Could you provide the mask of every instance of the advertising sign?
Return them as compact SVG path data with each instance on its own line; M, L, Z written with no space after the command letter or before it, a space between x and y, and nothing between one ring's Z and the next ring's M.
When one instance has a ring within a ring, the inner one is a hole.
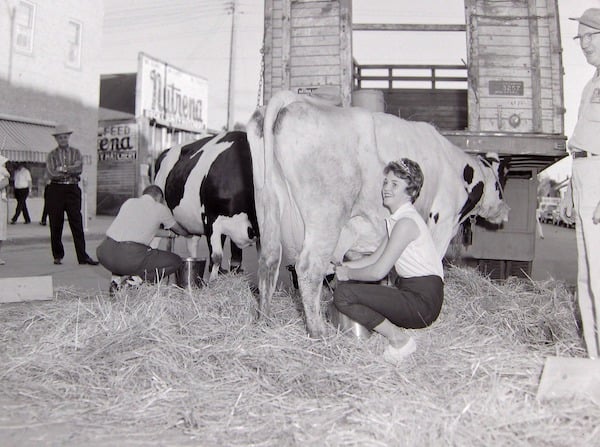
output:
M166 63L150 57L143 53L139 53L136 94L136 116L154 119L162 125L201 133L207 130L208 84L206 79L191 74L174 67Z
M136 192L136 170L138 151L138 135L136 123L111 123L99 127L97 149L98 157L97 174L97 215L116 215L123 202L129 198L134 197Z
M99 127L98 138L98 160L126 160L131 159L135 160L137 157L137 125L134 123L122 123L118 124L114 124L103 127Z

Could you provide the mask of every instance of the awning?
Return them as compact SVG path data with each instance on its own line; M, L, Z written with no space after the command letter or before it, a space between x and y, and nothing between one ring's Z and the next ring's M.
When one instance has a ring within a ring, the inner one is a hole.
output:
M0 118L0 152L11 161L45 162L47 154L51 150L56 146L56 142L54 138L51 134L54 130L54 126L9 119L4 118Z

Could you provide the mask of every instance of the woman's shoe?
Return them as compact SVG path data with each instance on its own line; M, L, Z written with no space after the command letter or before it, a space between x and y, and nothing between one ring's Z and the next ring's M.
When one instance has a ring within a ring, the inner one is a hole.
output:
M384 360L390 363L395 364L399 364L407 358L416 351L416 342L411 336L406 343L406 344L398 348L393 347L390 345L387 346L383 354Z

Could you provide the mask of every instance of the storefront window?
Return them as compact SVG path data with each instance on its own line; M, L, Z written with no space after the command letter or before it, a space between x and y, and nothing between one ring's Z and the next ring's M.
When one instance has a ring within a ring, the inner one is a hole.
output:
M34 28L35 8L35 4L25 1L20 1L17 5L15 10L14 27L14 43L15 49L28 54L31 54L33 50L33 38Z
M74 68L80 68L81 62L81 33L82 27L81 23L73 20L69 20L68 25L67 33L68 38L67 45L67 66Z

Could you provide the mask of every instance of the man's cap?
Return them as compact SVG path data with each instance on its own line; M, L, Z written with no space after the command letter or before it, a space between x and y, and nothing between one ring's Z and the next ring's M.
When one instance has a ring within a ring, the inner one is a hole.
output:
M590 8L585 11L581 17L575 18L570 18L570 20L575 20L582 24L592 28L600 30L600 8Z
M51 134L54 136L60 135L63 134L69 134L73 133L73 130L68 127L68 126L64 124L60 124L55 127L55 131Z

